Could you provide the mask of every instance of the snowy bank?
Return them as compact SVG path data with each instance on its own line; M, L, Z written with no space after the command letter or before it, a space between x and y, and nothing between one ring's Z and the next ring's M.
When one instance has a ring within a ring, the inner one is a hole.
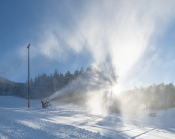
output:
M91 138L96 139L114 138L112 139L120 138L118 139L127 138L146 138L153 139L158 138L175 139L175 124L174 114L175 110L173 109L166 111L158 111L163 114L158 117L152 117L137 115L124 115L111 113L107 115L94 115L89 113L85 108L69 104L60 103L51 101L53 108L51 109L42 109L40 100L31 100L31 107L29 110L27 107L27 99L18 98L10 96L0 96L0 138L63 138L71 138L87 139ZM166 116L162 116L165 114Z

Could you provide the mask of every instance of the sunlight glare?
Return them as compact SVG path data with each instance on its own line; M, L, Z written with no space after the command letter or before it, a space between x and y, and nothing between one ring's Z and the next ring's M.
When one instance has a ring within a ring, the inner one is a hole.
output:
M120 94L122 90L122 88L120 84L118 84L112 87L112 91L116 96L116 94Z

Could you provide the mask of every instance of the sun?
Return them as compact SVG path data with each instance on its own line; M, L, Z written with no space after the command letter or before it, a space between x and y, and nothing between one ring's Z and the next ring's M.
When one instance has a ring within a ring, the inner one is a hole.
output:
M122 90L122 88L120 84L118 84L112 87L112 92L115 94L120 94Z

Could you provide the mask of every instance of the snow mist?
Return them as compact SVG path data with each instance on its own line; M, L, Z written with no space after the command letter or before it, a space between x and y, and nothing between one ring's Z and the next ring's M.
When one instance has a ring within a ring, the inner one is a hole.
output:
M175 14L175 1L171 0L166 1L160 0L144 0L140 1L136 0L129 1L117 0L83 1L81 12L77 11L77 7L68 5L70 6L68 12L71 19L68 20L73 24L69 24L69 28L63 25L57 21L47 28L46 29L42 39L42 43L39 43L38 46L43 48L41 49L41 53L49 57L54 59L61 60L64 56L63 62L69 58L69 54L73 52L72 51L78 54L86 54L88 50L93 60L91 64L102 63L106 63L111 62L111 64L114 68L115 72L118 76L118 82L122 85L126 82L128 75L132 73L132 70L136 63L143 55L146 49L151 45L151 41L161 34L170 22ZM92 95L87 102L87 105L94 111L101 110L102 102L97 95L101 94L101 92L106 91L106 88L100 85L99 85L96 90L92 89L90 92L95 95ZM73 82L72 85L67 86L67 88L63 89L55 94L69 94L68 91L70 87L76 88L76 86ZM66 47L64 48L59 45L59 39L66 44ZM87 96L91 93L87 93L87 87L84 94ZM99 82L101 78L97 78L95 81ZM94 82L90 82L90 80L85 80L90 84ZM54 94L51 98L54 98ZM82 88L77 88L80 90Z

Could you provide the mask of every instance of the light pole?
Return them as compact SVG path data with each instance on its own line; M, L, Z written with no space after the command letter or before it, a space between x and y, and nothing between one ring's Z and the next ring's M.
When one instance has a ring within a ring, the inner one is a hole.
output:
M30 108L30 60L29 62L30 58L29 55L30 57L29 53L29 49L30 45L29 43L27 47L28 49L28 108Z

